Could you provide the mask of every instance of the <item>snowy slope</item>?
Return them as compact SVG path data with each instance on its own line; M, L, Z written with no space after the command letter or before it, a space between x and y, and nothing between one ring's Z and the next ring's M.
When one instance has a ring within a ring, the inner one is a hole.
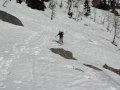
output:
M102 68L103 64L107 64L115 68L120 68L120 53L118 50L118 48L111 44L112 37L110 33L106 32L106 28L99 24L95 23L91 20L85 18L81 21L77 22L73 20L68 18L68 17L64 11L58 8L56 13L56 17L52 22L50 19L50 15L51 11L48 9L44 12L33 10L23 5L20 5L13 2L9 2L11 3L7 3L7 7L1 7L0 5L0 10L6 11L19 18L23 23L24 27L17 26L1 21L0 22L0 79L0 90L120 90L120 77L116 74ZM77 58L77 61L65 59L58 55L53 53L49 50L51 48L63 48L72 52L74 57ZM59 40L55 36L59 30L63 30L65 34L64 41L64 45L57 44L54 40ZM90 64L98 67L104 71L98 71L84 66L83 64Z

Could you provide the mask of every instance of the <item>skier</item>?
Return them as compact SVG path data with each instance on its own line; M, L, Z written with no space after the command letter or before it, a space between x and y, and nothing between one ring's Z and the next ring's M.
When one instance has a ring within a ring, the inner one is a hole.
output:
M59 34L59 43L62 44L63 44L63 37L64 33L62 31L58 31L60 32L56 35L58 36Z
M72 18L73 14L73 12L68 12L69 18Z

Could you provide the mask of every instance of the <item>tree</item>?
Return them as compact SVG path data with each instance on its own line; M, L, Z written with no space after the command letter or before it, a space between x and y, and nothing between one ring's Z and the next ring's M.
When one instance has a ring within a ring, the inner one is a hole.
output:
M61 0L60 7L61 9L63 5L62 0Z
M114 16L114 24L113 22L114 28L114 35L112 43L113 45L117 46L116 41L115 43L116 37L119 37L119 35L118 35L120 31L119 32L120 26L119 28L120 24L120 17L119 17L115 15Z
M108 22L107 31L109 31L110 23L110 12L108 10Z
M46 7L44 4L44 2L48 2L50 0L26 0L27 7L28 6L32 8L32 9L36 9L44 11Z
M71 17L73 13L71 10L73 2L73 0L68 0L67 2L67 6L65 11L66 11L68 10L68 14L70 18Z
M4 5L10 1L12 0L5 0L5 1L2 6L4 7L6 6Z
M68 14L71 13L72 1L73 0L68 0Z
M51 0L49 6L52 11L51 15L51 19L52 21L55 16L55 12L56 2L53 0Z
M94 0L92 1L93 7L94 7L104 10L108 10L112 8L114 12L114 8L117 7L119 7L119 0Z
M115 0L114 0L112 1L111 2L112 12L114 13L116 11L115 8Z
M94 6L94 22L96 22L96 8Z
M16 2L21 4L22 2L22 0L16 0Z
M87 0L85 0L84 5L84 9L86 9L86 13L83 15L88 16L90 15L90 8L89 1Z
M120 10L120 0L117 0L116 3L116 8L119 8Z

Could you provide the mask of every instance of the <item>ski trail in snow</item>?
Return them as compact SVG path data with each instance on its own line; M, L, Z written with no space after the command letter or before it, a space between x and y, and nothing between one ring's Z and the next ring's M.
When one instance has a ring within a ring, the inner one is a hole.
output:
M7 58L3 57L0 57L0 72L2 72L2 74L0 76L0 88L6 88L7 87L6 84L11 82L12 81L8 82L12 75L11 71L9 70L15 61L16 63L17 61L21 56L20 57L21 53L24 53L26 49L26 44L28 44L31 39L37 35L36 31L35 33L32 34L29 38L25 40L25 44L24 42L16 43L14 44L12 48L13 52L10 54L9 52L5 52L7 55L7 53L11 55L7 56ZM21 82L22 84L22 81L20 81L17 83ZM13 82L15 83L18 81ZM7 59L8 58L10 59Z
M32 90L34 90L36 86L36 80L37 80L36 76L36 72L35 67L36 69L36 64L37 62L36 61L38 57L39 59L38 54L39 56L42 52L42 51L46 45L48 45L50 37L48 33L44 31L44 32L42 31L40 32L36 32L34 33L30 36L24 41L19 43L15 43L13 47L13 53L10 55L12 55L11 60L12 64L11 62L13 70L11 70L11 72L9 76L9 77L6 78L8 79L7 82L4 83L4 85L8 84L5 88L13 89L12 88L14 87L11 87L13 83L18 84L23 84L25 83L24 80L20 80L25 77L27 78L27 76L26 76L19 77L19 72L23 73L25 75L24 73L26 72L23 71L24 69L19 69L18 67L22 66L21 65L25 67L26 67L25 70L28 70L29 76L31 78L29 82L29 83L33 84L31 86ZM29 69L28 67L29 65ZM25 63L26 62L28 63ZM17 71L14 71L15 70ZM1 87L2 89L2 86Z
M50 39L50 36L48 32L46 31L39 31L41 32L36 32L34 33L30 36L24 41L19 43L16 43L13 47L13 53L11 59L13 61L7 63L9 64L12 62L14 63L13 69L10 74L11 74L10 77L7 78L11 80L7 80L10 82L7 82L8 86L7 88L11 90L14 90L12 86L12 84L15 85L16 88L21 90L23 89L19 89L25 86L26 84L27 82L30 86L30 89L28 90L33 90L36 88L38 80L36 79L40 78L36 75L39 75L37 68L43 70L42 74L46 73L48 68L51 68L49 61L46 66L45 59L49 59L48 58L40 57L38 56L42 55L42 52L46 53L44 51L46 47L49 43ZM90 89L92 85L95 86L93 85L100 87L106 87L106 89L104 90L119 90L120 87L113 81L107 75L106 77L104 73L97 72L91 71L89 72L79 72L81 73L83 74L80 74L72 79L68 80L65 81L68 88L67 89L64 85L64 90L75 90L75 88L79 86L79 88L85 90L84 88L89 87ZM76 68L77 67L71 64L67 64L69 65L64 66L67 70L71 69L72 70ZM39 65L37 60L43 58L43 60L39 63L42 63L40 67L40 68L36 65ZM66 72L62 75L64 76L64 74L69 75L67 76L72 76L72 73L66 73ZM53 76L49 76L49 74L45 74L47 78L51 78ZM58 73L54 71L52 74L50 71L50 75L53 75ZM1 82L0 86L4 88L5 87ZM31 79L29 81L25 80L27 79ZM77 36L75 37L79 39L79 37ZM17 86L17 85L22 85L18 87ZM82 39L85 39L83 36ZM62 65L60 64L55 64L58 65ZM1 60L3 59L1 56ZM52 69L54 67L53 65ZM79 71L77 69L78 73ZM44 77L42 75L40 76ZM95 82L95 84L92 83ZM46 67L43 66L45 65ZM46 70L46 72L44 71L45 70ZM39 79L42 80L44 79ZM58 63L60 63L59 61ZM62 79L61 77L60 79ZM23 84L24 86L22 86ZM25 68L22 68L23 67ZM59 78L58 79L59 81ZM111 83L108 83L109 82ZM88 84L90 85L87 85Z
M90 70L89 72L84 72L83 76L82 73L80 76L76 76L76 78L72 80L67 83L68 88L64 90L75 90L76 87L80 87L78 88L82 90L87 90L88 88L92 88L90 89L94 90L94 84L96 88L96 86L101 90L102 90L103 86L104 87L106 88L103 90L119 90L120 89L120 85L115 82L112 78L107 75L102 71L99 72L99 71ZM86 87L87 89L85 89Z
M101 83L102 83L102 84L107 86L108 90L119 90L120 88L120 87L119 83L118 83L111 78L110 76L105 73L103 72L105 71L101 71L91 70L89 72L85 72L89 80L90 79L95 80Z
M25 40L25 44L28 44L30 40L38 34L37 32L34 32L29 38Z
M32 79L28 82L31 83L31 90L34 90L36 88L37 82L37 78L39 78L35 75L37 75L37 71L36 70L37 66L36 64L38 63L37 60L39 57L37 56L41 55L45 48L49 42L50 36L46 31L42 31L40 32L36 32L34 33L23 42L19 43L16 43L13 47L13 55L11 59L11 60L16 63L13 63L18 65L19 66L23 66L20 64L23 64L24 67L27 66L27 64L28 63L30 63L28 66L30 67L25 67L28 69L26 69L27 73L32 74L28 77ZM69 82L69 79L67 84L65 84L69 87L63 90L74 90L79 84L79 88L80 86L82 90L83 89L86 87L91 87L91 84L92 85L94 81L97 87L98 85L98 87L102 86L107 88L104 90L119 90L120 87L116 85L114 81L113 82L110 78L106 77L108 76L104 77L105 75L104 73L100 73L92 71L86 73L86 72L82 75L78 76L74 79L70 80ZM17 79L14 77L22 78L27 78L27 76L23 76L21 77L18 75L17 77L16 71L14 73L12 70L11 75L12 73L11 77L13 78L9 80L13 80L13 84L21 84L19 85L23 84L24 86L25 81L21 79ZM68 69L74 69L74 66L69 64L65 67ZM27 63L23 63L25 59L30 61L26 61ZM15 66L16 70L17 70L19 71L20 69ZM90 85L86 85L86 83L87 81ZM3 87L5 87L2 84L0 85ZM22 73L24 73L24 71L19 72ZM11 88L13 87L8 86ZM8 82L11 83L11 81ZM45 67L40 67L43 68ZM47 69L46 67L45 69ZM16 88L18 88L17 86ZM30 68L30 71L29 69ZM109 82L111 83L108 83ZM117 87L114 87L115 86Z
M86 69L87 70L81 69L84 70L83 75L79 76L78 79L76 77L75 80L69 81L68 86L72 86L74 87L71 88L73 88L73 89L70 88L65 89L68 90L74 90L74 88L75 85L76 88L77 86L76 85L80 84L81 89L84 89L86 87L90 87L91 86L91 82L94 82L96 86L101 87L99 88L103 87L107 87L106 88L105 90L119 90L120 88L120 84L113 79L103 71L97 71L90 68ZM77 66L69 65L71 64L64 66L70 69L73 69ZM86 85L86 81L88 83L89 81L90 85ZM77 61L76 63L78 63ZM80 68L79 66L78 68ZM81 73L81 70L80 71Z

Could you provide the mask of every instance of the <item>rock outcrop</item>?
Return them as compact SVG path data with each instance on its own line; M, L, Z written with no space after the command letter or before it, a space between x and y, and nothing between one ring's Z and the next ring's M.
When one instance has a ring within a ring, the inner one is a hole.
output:
M103 64L103 68L107 69L119 75L120 75L120 69L116 69L107 65L106 63L104 66Z
M0 20L11 23L15 25L22 26L24 26L20 20L16 17L4 11L1 11L0 9Z
M50 50L54 53L58 54L63 57L67 59L78 60L74 58L72 53L69 51L67 51L62 48L51 48Z
M93 69L99 71L103 71L103 70L95 66L87 64L82 64L85 66Z

